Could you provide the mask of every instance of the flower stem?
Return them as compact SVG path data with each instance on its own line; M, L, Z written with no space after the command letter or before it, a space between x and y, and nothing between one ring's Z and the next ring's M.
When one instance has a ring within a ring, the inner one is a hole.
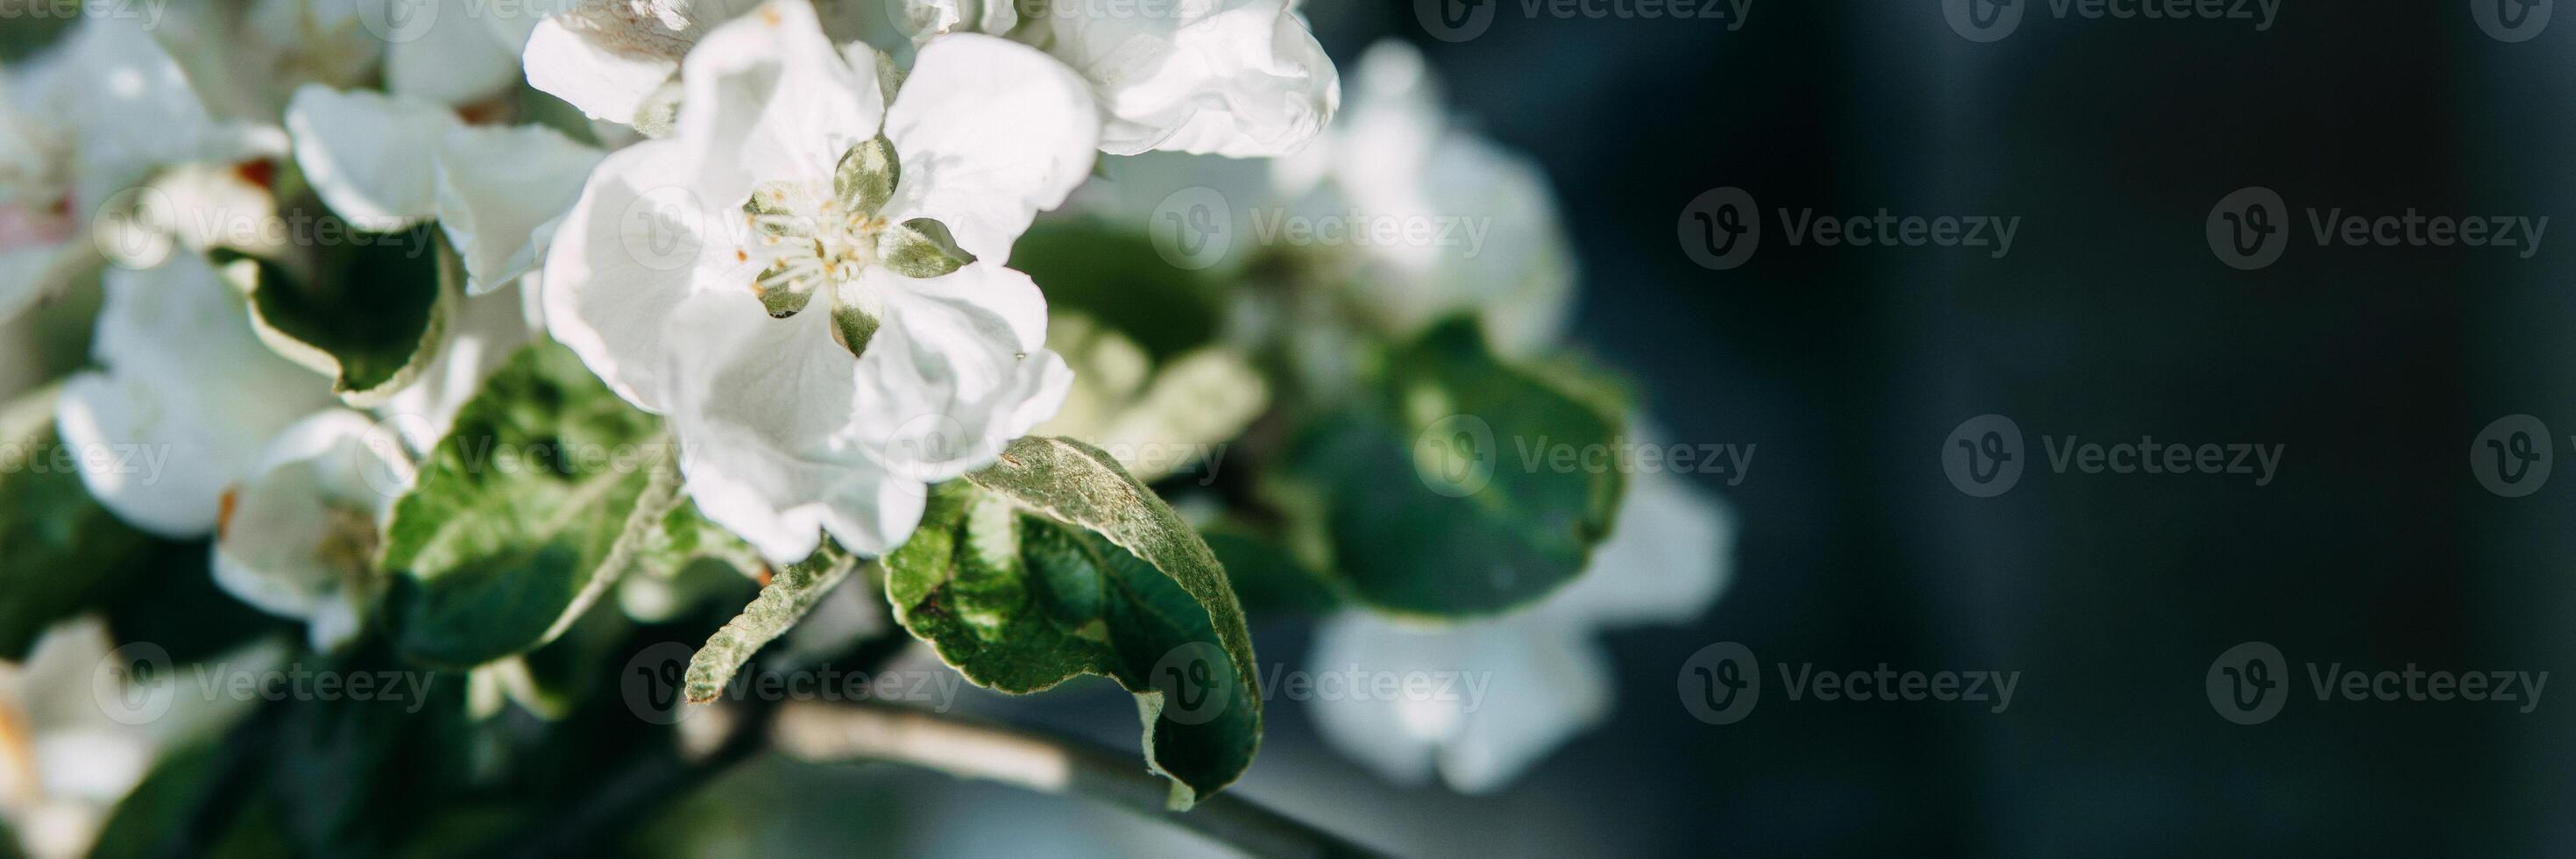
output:
M874 761L901 764L1011 785L1042 793L1077 795L1177 825L1258 857L1332 857L1385 855L1256 804L1230 792L1203 798L1190 812L1166 811L1167 783L1134 760L1078 741L936 713L891 705L794 702L783 706L771 727L772 746L797 759L817 763Z

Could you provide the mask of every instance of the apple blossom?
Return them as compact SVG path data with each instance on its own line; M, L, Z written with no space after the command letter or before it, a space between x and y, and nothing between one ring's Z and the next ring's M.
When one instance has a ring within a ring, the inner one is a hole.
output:
M999 264L1038 210L1054 207L1089 174L1098 126L1086 87L1061 65L1024 45L972 34L930 44L891 105L884 103L872 50L835 50L803 0L780 0L708 32L680 69L686 104L672 138L646 141L611 155L595 172L545 261L547 326L621 396L670 420L691 494L707 517L741 535L774 561L802 559L828 531L850 550L876 555L902 542L922 515L923 485L991 462L1004 445L1056 411L1071 379L1062 359L1044 349L1046 301L1027 276Z

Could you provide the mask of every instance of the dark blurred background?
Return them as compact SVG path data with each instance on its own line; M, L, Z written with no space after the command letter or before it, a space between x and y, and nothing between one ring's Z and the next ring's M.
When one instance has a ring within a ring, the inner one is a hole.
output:
M1244 791L1410 849L1445 854L1650 853L2055 855L2341 853L2566 855L2576 850L2574 710L2545 689L2535 712L2500 702L2317 701L2306 668L2556 671L2570 665L2576 479L2514 499L2486 492L2470 471L2471 440L2492 420L2519 412L2576 431L2573 258L2550 233L2530 259L2497 247L2319 247L2307 234L2306 206L2369 214L2568 216L2576 20L2509 44L2482 33L2468 0L2287 0L2267 32L2244 20L2063 19L2035 0L2009 38L1973 43L1946 25L1940 0L1754 1L1744 22L1535 17L1502 2L1488 30L1461 43L1432 37L1410 4L1310 4L1318 34L1345 65L1383 37L1420 44L1469 121L1548 168L1585 270L1575 339L1642 381L1651 410L1676 442L1758 444L1747 479L1723 491L1741 519L1733 589L1695 626L1614 632L1620 702L1612 723L1573 742L1499 797L1394 790L1355 772L1306 773L1299 756L1323 756L1299 708L1276 708L1273 740ZM2022 671L2012 706L1763 700L1760 713L1722 728L1693 719L1675 697L1682 661L1713 641L1741 641L1771 666ZM1721 185L1745 188L1767 209L2021 216L2009 256L1959 248L1793 247L1774 231L1742 268L1705 270L1677 245L1676 221L1693 198ZM2242 476L2045 473L2041 436L2284 445L2279 475L2266 487ZM2277 719L2242 727L2216 715L2202 684L2215 656L2242 641L2267 641L2288 656L2295 694ZM2018 422L2034 467L2004 496L1969 498L1945 478L1938 452L1953 426L1987 412ZM2257 184L2291 204L2293 240L2279 263L2250 273L2221 265L2202 234L2215 202ZM1263 656L1290 659L1305 644L1264 629Z

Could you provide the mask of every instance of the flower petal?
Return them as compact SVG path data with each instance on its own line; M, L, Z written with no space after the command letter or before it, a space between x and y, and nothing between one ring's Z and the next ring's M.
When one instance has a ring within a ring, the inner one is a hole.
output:
M536 25L523 54L527 78L532 87L567 101L594 119L630 125L647 97L678 71L678 60L614 51L576 33L561 16L550 16Z
M1522 615L1432 629L1411 628L1367 612L1350 610L1327 619L1319 626L1311 664L1318 673L1363 672L1350 680L1358 685L1379 677L1438 672L1461 676L1453 694L1420 696L1317 696L1307 704L1319 731L1329 743L1394 783L1421 784L1436 770L1448 785L1465 793L1484 793L1503 787L1566 740L1606 717L1610 706L1610 662L1598 646L1578 633Z
M715 201L747 199L758 180L829 178L843 153L878 134L884 110L873 64L855 67L825 38L807 0L772 0L751 13L717 27L690 52L682 67L684 98L676 139L689 148L694 188Z
M311 621L314 644L327 650L355 632L357 618L349 608L364 593L368 540L335 529L364 528L368 537L395 498L392 488L410 484L413 468L394 440L374 435L374 426L363 414L332 408L296 422L265 447L257 471L235 490L213 552L214 579L225 591L268 613Z
M316 84L298 89L287 110L286 123L292 137L297 164L327 206L355 226L375 232L394 232L432 218L436 212L434 150L445 131L461 125L447 109L431 102L365 91L337 92Z
M671 184L685 175L684 151L674 141L646 141L607 156L592 172L580 198L565 215L545 258L544 315L551 335L581 355L587 365L623 397L644 410L661 413L669 407L661 378L669 354L667 321L689 293L725 282L735 266L734 245L723 236L725 214L689 189ZM749 286L752 273L745 270L737 282Z
M813 313L773 320L750 297L704 292L683 305L673 319L690 337L671 358L672 423L691 493L706 517L744 537L775 562L793 562L811 553L826 530L846 548L865 554L881 554L904 541L918 521L925 493L921 484L888 472L853 445L849 429L853 416L869 411L853 378L859 365L831 338L825 314Z
M896 221L929 216L948 226L964 250L997 264L1008 258L1011 245L1028 227L1037 212L1061 205L1069 192L1089 177L1101 130L1088 85L1059 62L1027 46L991 36L962 34L938 38L925 47L885 119L885 133L899 152L902 177L895 199L884 213Z
M941 481L993 462L1005 445L1056 414L1071 386L1072 374L1061 357L1043 348L1046 321L1044 297L1024 273L978 262L941 277L915 281L871 269L867 289L888 297L885 324L857 365L863 408L856 415L860 436L872 454L900 474L921 482Z
M105 274L106 301L99 318L93 353L106 370L85 373L68 382L57 415L63 441L80 455L84 482L103 505L133 525L174 540L203 534L215 526L222 491L252 470L265 443L293 420L332 402L327 380L270 352L252 331L241 298L197 255L177 254L161 267L141 271L113 268Z
M1052 36L1048 50L1074 67L1096 87L1107 117L1099 147L1110 154L1129 155L1156 149L1239 157L1277 156L1297 150L1323 128L1339 103L1339 84L1333 63L1284 0L1215 0L1211 2L1169 5L1163 14L1085 14L1086 4L1061 4L1037 18Z
M489 292L535 268L539 258L540 228L560 218L579 197L591 169L605 156L598 150L575 142L552 129L534 125L504 128L452 127L436 144L436 200L440 224L463 258L468 274L469 295Z
M398 95L425 99L455 107L486 101L506 93L521 78L519 53L482 19L487 4L464 0L425 0L438 5L419 13L435 16L426 28L413 37L388 44L385 65L386 89Z

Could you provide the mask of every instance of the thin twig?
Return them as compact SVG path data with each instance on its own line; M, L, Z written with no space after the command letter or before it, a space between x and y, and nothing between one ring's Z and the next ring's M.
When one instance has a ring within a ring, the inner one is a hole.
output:
M817 763L882 762L902 764L1054 794L1074 795L1109 804L1202 834L1258 857L1372 857L1385 855L1226 792L1204 798L1189 812L1166 811L1169 786L1137 761L1082 742L963 718L892 705L792 702L782 707L771 726L772 745L795 758Z

